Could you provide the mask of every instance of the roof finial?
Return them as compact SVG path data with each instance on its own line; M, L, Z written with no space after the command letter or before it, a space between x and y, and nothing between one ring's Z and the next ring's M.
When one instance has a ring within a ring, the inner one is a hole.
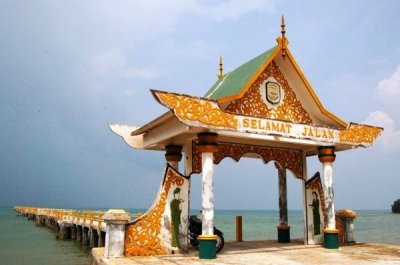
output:
M220 56L219 63L219 73L217 75L220 80L224 75L223 72L223 63L222 56Z
M282 15L281 24L281 28L282 28L281 32L282 36L282 53L283 59L285 58L286 54L286 48L287 42L285 34L286 33L285 28L285 24L284 15Z

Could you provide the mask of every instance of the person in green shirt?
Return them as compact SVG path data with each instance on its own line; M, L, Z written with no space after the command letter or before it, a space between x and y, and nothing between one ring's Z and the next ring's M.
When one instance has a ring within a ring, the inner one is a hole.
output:
M181 223L181 211L182 213L181 206L181 202L184 201L180 199L180 193L181 189L178 187L174 190L173 194L174 198L170 203L171 219L171 231L172 237L171 246L174 247L180 247L179 242L179 227Z
M318 235L321 233L320 228L321 224L320 215L320 209L319 211L320 204L317 193L315 192L316 191L312 192L313 199L312 204L309 205L314 209L312 209L313 213L313 221L314 231L314 235Z

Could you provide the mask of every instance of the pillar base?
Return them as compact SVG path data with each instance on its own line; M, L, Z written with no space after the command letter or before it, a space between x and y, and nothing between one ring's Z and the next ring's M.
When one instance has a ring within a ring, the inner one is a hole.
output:
M278 243L290 243L290 226L284 225L279 225L281 226L277 226L278 234Z
M338 231L337 229L323 229L324 235L324 247L328 249L337 249L339 248L339 244Z
M216 250L217 236L213 235L200 235L198 236L199 246L199 258L202 259L216 259Z

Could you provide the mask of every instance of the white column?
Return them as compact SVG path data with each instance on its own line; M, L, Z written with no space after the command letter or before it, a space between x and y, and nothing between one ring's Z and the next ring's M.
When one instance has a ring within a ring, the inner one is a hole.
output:
M202 224L202 235L213 235L214 233L213 229L214 225L214 205L213 182L213 152L203 152L202 155L202 213L203 217Z
M330 229L334 229L336 228L335 217L334 202L333 181L333 171L332 162L324 162L322 163L323 169L323 184L324 188L325 202L327 222L327 226L326 228Z
M335 230L336 228L335 216L334 203L333 178L333 163L335 160L336 155L334 154L335 148L334 146L323 146L318 148L318 154L319 152L318 158L322 164L323 170L323 184L325 200L325 213L327 220L327 224L325 229L331 230Z
M201 153L202 163L202 226L202 235L207 236L212 235L212 239L214 240L214 196L213 186L214 160L214 153L218 151L218 146L217 142L218 134L210 132L203 132L198 134L199 144L199 152ZM208 236L206 240L210 240ZM201 240L201 237L198 238Z

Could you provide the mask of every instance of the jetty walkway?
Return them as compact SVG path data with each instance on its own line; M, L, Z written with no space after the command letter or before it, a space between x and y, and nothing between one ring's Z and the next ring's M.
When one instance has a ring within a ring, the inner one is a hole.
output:
M120 249L123 244L124 233L120 233L113 225L113 221L107 218L107 212L97 211L82 211L63 209L57 209L26 207L14 207L15 211L42 226L47 226L55 230L57 239L74 239L92 247L92 256L91 265L144 265L153 264L176 265L191 264L196 265L205 264L214 265L252 264L256 265L275 264L290 264L294 265L313 264L400 264L400 246L396 245L360 243L345 245L335 250L323 248L319 245L305 245L302 241L294 240L290 243L279 243L275 241L245 241L239 242L227 241L223 251L219 253L217 259L199 259L198 250L190 248L188 253L178 253L165 255L147 256L137 256L127 257L122 254L114 256L109 254L118 253L114 248ZM119 210L112 210L116 217L114 221L118 223L125 214L121 216ZM122 239L113 234L120 235Z
M30 220L35 221L37 225L46 226L55 230L56 238L63 239L74 239L90 246L91 248L96 247L103 247L105 243L106 231L106 224L102 218L105 212L101 211L82 211L66 209L39 208L31 207L20 207L18 206L13 209Z

